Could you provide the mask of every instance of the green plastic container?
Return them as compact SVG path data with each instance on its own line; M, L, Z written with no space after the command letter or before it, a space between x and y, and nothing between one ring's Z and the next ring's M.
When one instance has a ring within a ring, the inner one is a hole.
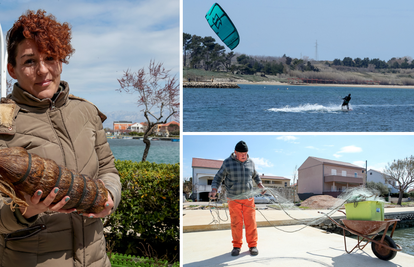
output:
M345 204L346 214L346 218L349 220L354 220L377 221L384 221L384 204L383 202L375 201L361 201L363 202L358 202Z

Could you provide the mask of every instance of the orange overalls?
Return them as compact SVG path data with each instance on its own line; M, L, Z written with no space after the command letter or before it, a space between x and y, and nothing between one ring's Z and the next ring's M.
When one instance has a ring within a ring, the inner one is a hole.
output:
M243 234L243 222L245 226L246 238L249 248L253 247L257 247L258 233L257 235L256 215L255 210L254 197L249 199L244 199L238 200L228 199L228 204L231 222L231 228L233 240L233 247L241 248L242 244Z

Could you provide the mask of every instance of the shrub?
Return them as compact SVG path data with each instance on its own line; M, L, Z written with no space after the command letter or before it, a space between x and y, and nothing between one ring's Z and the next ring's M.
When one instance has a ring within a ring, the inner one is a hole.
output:
M398 198L399 197L399 193L391 193L390 196L394 198ZM403 198L407 198L408 196L408 194L407 193L403 193Z
M115 165L119 172L122 186L122 198L117 210L103 221L107 230L106 237L109 250L129 254L173 261L178 260L179 248L179 164L160 164L145 162L137 162L116 160Z
M180 136L180 134L179 130L177 131L172 131L170 132L170 136Z
M130 132L129 135L136 136L142 136L145 134L143 132L139 132L133 131L134 132Z
M134 257L130 255L124 255L115 253L111 254L108 253L108 257L110 258L111 266L114 267L166 267L170 266L167 261L156 260L149 258L138 257ZM172 267L179 267L179 262L177 262L172 265Z
M388 187L384 184L380 182L376 182L378 183L371 181L367 182L366 187L370 189L373 189L379 192L380 194L380 196L384 196L388 195L389 189L388 191Z

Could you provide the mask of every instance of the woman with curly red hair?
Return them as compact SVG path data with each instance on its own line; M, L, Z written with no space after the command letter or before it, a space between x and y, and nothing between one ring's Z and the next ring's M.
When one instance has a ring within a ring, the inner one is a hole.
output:
M108 144L102 124L106 117L92 104L80 98L70 95L68 83L60 79L62 71L62 63L66 63L75 50L71 47L71 26L67 23L60 24L53 15L47 15L42 9L35 12L29 10L17 20L7 34L7 50L9 54L7 68L11 77L17 80L11 94L1 100L0 111L0 148L11 147L21 147L42 157L52 159L60 165L89 176L102 182L108 190L108 200L103 211L97 214L78 214L75 209L65 210L64 206L69 200L69 196L64 197L60 202L53 203L60 189L56 186L48 195L39 188L33 196L24 195L29 207L19 207L14 209L6 205L10 200L4 197L0 202L0 266L110 266L106 251L105 241L101 219L114 211L120 202L121 190L120 178L114 164L114 158Z

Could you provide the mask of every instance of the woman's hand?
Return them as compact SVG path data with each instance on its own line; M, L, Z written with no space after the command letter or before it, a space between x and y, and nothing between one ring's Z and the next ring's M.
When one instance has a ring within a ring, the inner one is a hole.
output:
M105 217L110 214L114 205L113 201L109 192L109 189L108 191L108 199L106 203L105 204L105 209L102 211L98 213L84 213L80 215L82 215L89 218L101 218Z
M19 207L22 214L25 218L29 218L46 211L52 211L64 213L70 213L76 211L76 208L65 210L61 208L68 202L70 198L69 196L65 196L62 200L55 204L52 204L59 190L56 186L43 201L40 201L43 192L40 190L36 191L33 196L27 195L29 194L24 193L24 195L26 202L29 206L27 207Z
M89 218L101 218L105 217L111 213L114 206L114 203L110 193L109 194L109 190L107 190L108 192L107 201L104 206L105 208L101 212L97 213L84 213L80 215L82 215ZM102 180L98 180L104 185L105 186L104 182Z

